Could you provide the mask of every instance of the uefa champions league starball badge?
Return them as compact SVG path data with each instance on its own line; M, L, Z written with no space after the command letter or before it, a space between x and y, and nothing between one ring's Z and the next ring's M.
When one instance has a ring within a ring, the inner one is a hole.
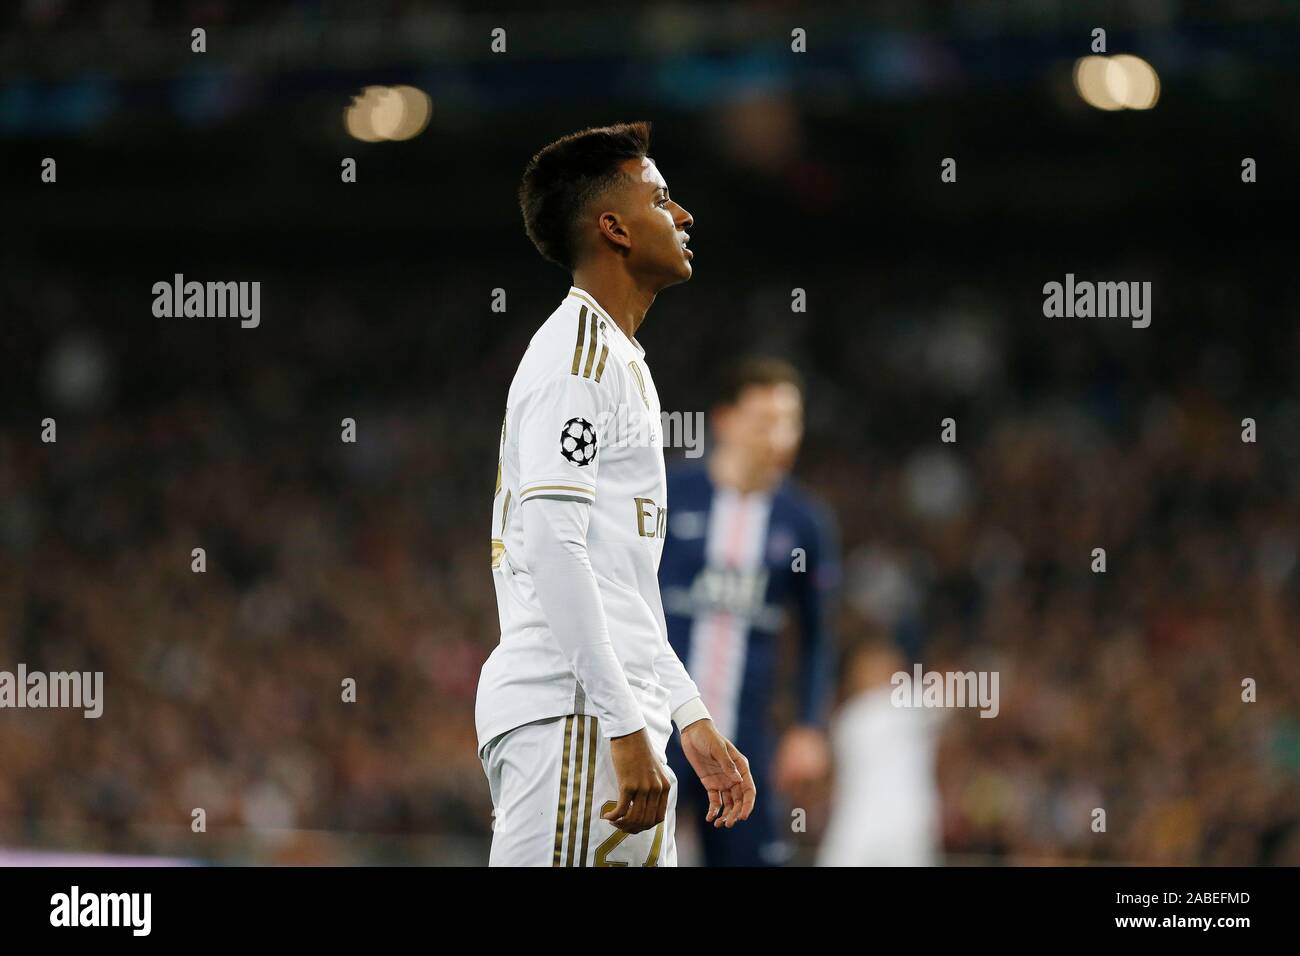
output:
M597 441L595 431L591 423L582 418L571 418L563 427L560 438L561 453L565 459L578 466L586 466L594 459L597 449Z

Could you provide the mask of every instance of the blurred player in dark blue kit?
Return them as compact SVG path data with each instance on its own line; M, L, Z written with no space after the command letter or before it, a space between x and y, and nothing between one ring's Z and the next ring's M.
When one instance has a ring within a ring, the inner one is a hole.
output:
M836 534L826 511L788 478L803 434L802 379L785 360L751 357L731 370L711 415L712 449L704 463L687 463L668 472L668 533L659 572L669 642L692 674L720 732L748 756L759 799L747 828L729 830L701 827L698 840L705 866L778 866L789 857L787 799L798 798L825 779L830 763L825 727L834 646L828 631L831 595L840 578ZM773 726L774 677L778 659L778 638L789 610L794 612L798 641L795 722L777 741ZM669 760L682 782L678 806L707 802L675 741L669 745ZM697 817L689 811L679 814L679 828Z

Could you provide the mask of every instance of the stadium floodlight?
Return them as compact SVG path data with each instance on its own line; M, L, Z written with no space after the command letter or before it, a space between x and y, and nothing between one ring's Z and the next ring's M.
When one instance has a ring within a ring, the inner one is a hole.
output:
M1154 69L1145 60L1130 54L1119 54L1114 56L1087 56L1076 61L1073 74L1075 88L1082 99L1091 106L1106 111L1116 111L1126 109L1143 110L1153 108L1159 97L1159 79Z

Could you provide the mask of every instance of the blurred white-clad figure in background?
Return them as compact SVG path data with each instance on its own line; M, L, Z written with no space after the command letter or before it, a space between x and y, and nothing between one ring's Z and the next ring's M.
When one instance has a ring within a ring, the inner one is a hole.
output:
M940 800L935 769L938 734L945 710L898 707L891 702L891 675L906 669L894 644L875 640L853 649L845 665L847 698L832 723L831 740L835 768L828 827L818 853L819 866L928 866L940 863Z

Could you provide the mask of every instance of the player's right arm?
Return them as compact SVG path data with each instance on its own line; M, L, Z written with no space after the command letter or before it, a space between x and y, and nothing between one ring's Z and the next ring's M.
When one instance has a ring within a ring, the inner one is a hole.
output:
M615 652L587 548L586 536L595 495L601 442L606 424L613 420L609 391L590 379L567 375L553 379L516 400L516 433L519 437L519 478L524 558L550 631L586 695L604 735L610 739L611 756L620 788L618 806L604 817L620 829L633 833L653 827L665 819L670 783L650 745L643 714Z

